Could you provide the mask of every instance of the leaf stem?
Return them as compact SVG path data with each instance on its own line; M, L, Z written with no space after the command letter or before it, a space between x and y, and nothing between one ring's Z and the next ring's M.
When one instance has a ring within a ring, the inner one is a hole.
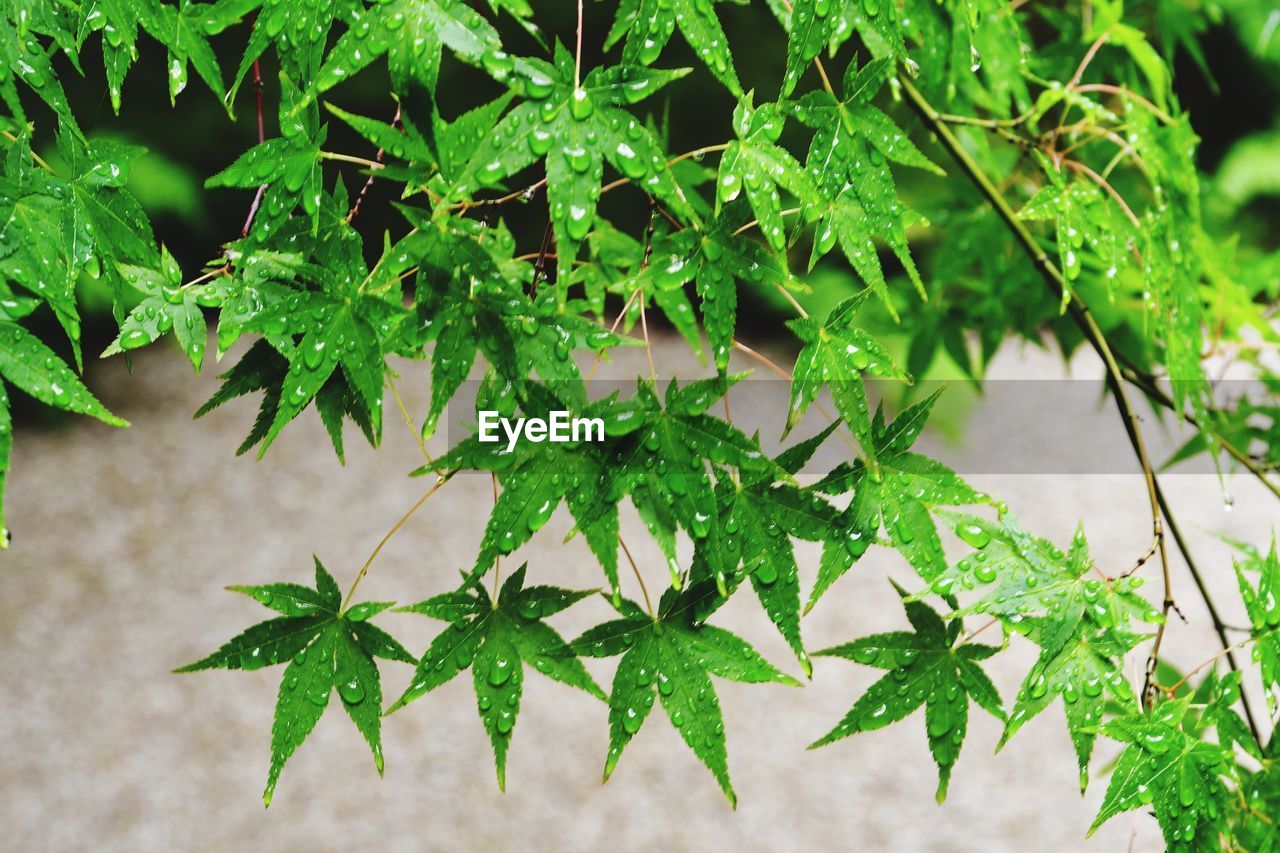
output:
M368 572L370 567L384 546L423 505L451 478L452 474L438 476L437 481L395 524L380 540L360 569L345 597L341 608L342 612L346 611L357 588Z
M581 70L581 61L584 25L584 5L583 0L578 0L577 5L577 19L576 38L575 59L574 82L575 89L580 86Z
M433 460L421 436L421 431L416 427L398 390L392 373L388 372L387 377L391 392L404 421L429 466Z
M494 571L492 601L495 608L497 607L497 601L500 589L499 585L501 574L501 555L496 553L494 559ZM496 507L499 499L499 490L498 481L495 473L491 471L491 478L493 498Z
M321 150L318 155L323 159L352 163L364 166L374 171L382 169L384 167L382 163L364 158L340 153Z
M31 148L30 151L33 161L39 166L52 174L56 174L52 166ZM18 137L6 129L0 132L7 140L14 143L18 142Z
M656 614L655 614L647 587L639 570L636 562L623 538L619 534L619 542L630 564L636 579L641 589L648 613L650 617L656 619Z

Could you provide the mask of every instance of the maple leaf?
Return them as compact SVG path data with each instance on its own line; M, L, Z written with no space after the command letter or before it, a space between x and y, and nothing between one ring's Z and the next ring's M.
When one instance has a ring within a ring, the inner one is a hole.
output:
M891 378L906 380L908 375L895 366L890 356L880 343L854 324L854 318L869 292L865 290L835 305L824 323L807 316L789 321L788 325L805 344L795 361L786 430L793 428L826 384L841 416L858 439L867 458L874 462L876 450L865 387L861 377L866 373Z
M788 13L781 15L789 33L786 67L782 87L782 96L790 96L804 70L828 45L834 55L834 49L855 31L859 31L867 42L891 54L888 59L904 58L903 30L906 22L899 23L899 4L890 0L794 0Z
M638 289L647 297L651 296L698 354L702 357L701 339L682 285L693 280L700 302L703 324L716 368L722 372L727 368L737 319L738 281L749 282L763 287L786 286L793 283L783 255L775 255L759 242L740 233L737 206L726 206L703 230L684 229L655 238L651 247L651 262L632 275L619 277L613 289L628 297Z
M1273 536L1270 550L1258 566L1260 574L1256 588L1249 583L1238 561L1234 563L1240 591L1250 622L1250 634L1253 639L1252 657L1259 665L1263 684L1268 690L1268 699L1274 706L1280 683L1280 561Z
M381 685L375 657L413 664L415 660L396 640L366 620L393 606L393 602L364 602L343 609L340 590L319 559L315 558L315 589L291 583L228 587L253 598L283 615L250 627L207 657L174 671L184 673L212 669L257 669L286 662L276 705L271 748L272 759L263 800L269 807L283 767L315 727L336 690L346 712L369 745L380 776L384 765L381 743Z
M481 584L469 581L463 588L401 609L452 623L434 640L419 661L413 679L403 695L387 710L388 714L444 684L466 669L471 668L480 716L493 747L499 787L505 789L506 757L521 699L524 662L550 678L585 691L604 701L604 694L563 639L543 620L590 595L595 591L572 591L549 586L524 587L525 564L504 581L496 599L492 601Z
M488 520L471 575L480 576L500 557L527 543L546 523L563 500L603 568L614 596L619 595L617 564L618 518L617 501L609 498L605 487L609 479L605 449L589 434L579 441L537 443L520 440L509 453L503 441L485 442L473 434L415 473L485 470L495 473L502 488ZM572 411L547 387L529 384L519 404L524 416L549 419L552 411ZM590 417L597 407L588 407L580 412L573 410L571 417Z
M572 314L549 290L531 300L520 281L513 281L504 267L510 252L500 248L488 233L495 230L474 222L434 223L416 211L404 210L423 229L415 235L415 251L420 272L417 288L416 322L410 327L412 348L434 340L430 407L422 429L425 436L433 434L440 415L470 371L478 354L482 354L501 376L518 387L525 386L531 368L573 402L585 403L580 372L570 356L573 349L588 349L598 352L620 345L638 345L638 341L622 338L585 318Z
M242 330L260 332L289 365L282 372L279 360L267 357L261 349L250 349L244 368L226 374L223 388L200 410L200 415L234 397L262 387L265 391L259 417L241 451L261 442L260 457L286 425L315 400L328 383L342 384L326 394L320 410L340 455L341 440L335 434L335 412L345 409L376 445L381 430L384 371L384 341L391 340L405 317L398 291L375 284L380 265L368 272L362 253L362 241L346 221L347 200L341 185L337 195L324 197L322 224L314 238L302 233L311 242L311 262L297 267L287 258L259 256L263 278L296 274L305 278L301 286L317 289L263 288L258 272L239 283L251 293L238 292L235 286L207 293L212 305L219 298L248 297L236 307L250 311L236 318L236 335ZM258 298L270 295L271 301L258 304Z
M947 569L946 556L929 510L936 507L979 503L991 500L965 483L956 473L939 462L910 451L942 389L903 411L886 426L881 409L870 423L864 451L876 464L874 472L864 460L841 464L812 488L818 492L835 495L853 491L853 498L837 519L835 535L824 543L819 573L805 610L810 610L825 591L863 555L883 526L892 544L927 581L937 577ZM836 385L854 384L846 380Z
M1050 621L1031 616L1018 628L1041 646L1041 653L1020 687L1000 742L1000 748L1030 719L1061 697L1068 731L1077 754L1081 792L1088 784L1088 766L1099 725L1110 700L1122 708L1136 708L1137 700L1123 672L1124 656L1146 637L1126 631L1100 629L1089 620L1081 622L1072 634L1063 638ZM1051 642L1044 640L1047 632L1052 638Z
M1004 719L999 693L978 664L1001 649L973 642L956 645L963 627L958 619L947 623L926 604L906 600L906 592L895 584L915 632L893 632L876 634L814 653L820 656L837 656L889 671L857 700L849 712L830 732L809 746L816 748L857 733L879 729L908 716L923 704L926 708L926 731L931 751L939 769L938 802L945 800L951 772L960 752L967 729L969 699L997 718Z
M673 379L660 402L653 384L638 380L636 396L613 404L600 413L605 421L606 437L620 439L610 446L606 465L610 476L604 492L606 496L628 495L666 556L673 583L679 586L681 574L675 553L674 538L676 525L684 528L696 542L704 539L712 573L723 594L732 567L722 547L725 535L717 523L718 509L714 486L708 472L708 464L734 467L749 475L771 473L784 480L789 476L767 458L756 442L726 422L705 414L707 408L745 374L691 382L682 388Z
M1046 221L1054 224L1059 260L1059 267L1068 286L1062 293L1063 307L1071 299L1071 286L1079 278L1084 267L1084 253L1086 248L1092 252L1103 272L1103 280L1112 288L1120 271L1128 267L1131 256L1128 248L1138 237L1131 224L1096 184L1079 179L1070 181L1048 159L1041 156L1039 160L1049 181L1030 198L1019 212L1019 217L1029 221Z
M785 226L783 222L778 187L782 186L805 204L816 204L819 199L817 191L805 171L789 152L776 144L784 128L784 117L778 105L767 103L753 109L749 98L740 101L733 114L733 125L737 139L729 143L722 155L717 180L717 208L737 198L745 190L746 198L758 220L760 231L768 244L776 253L783 253L786 246Z
M159 270L131 265L120 265L120 272L126 282L145 296L122 322L118 336L102 353L104 357L150 344L171 330L198 373L202 366L206 342L206 324L195 290L183 287L181 271L172 256L162 246Z
M896 319L898 313L891 301L875 242L882 239L892 250L923 297L925 290L907 244L906 227L923 219L900 202L889 161L942 175L942 170L927 158L889 116L870 102L893 65L888 59L879 59L860 67L851 62L844 83L844 101L827 92L809 92L787 107L799 121L814 130L806 160L806 172L820 194L807 214L818 219L810 267L838 243L850 264Z
M538 59L521 59L510 81L529 100L517 106L499 122L473 156L453 192L462 195L485 186L494 186L545 157L548 201L557 242L557 266L567 271L593 224L605 160L623 176L680 215L692 215L688 203L668 167L665 152L656 137L623 107L640 101L687 73L688 69L657 71L633 64L594 69L576 86L573 57L557 42L553 64Z
M965 514L942 512L961 540L976 549L933 580L929 590L943 596L975 589L983 591L976 600L956 610L953 617L982 612L999 618L1009 629L1028 635L1041 649L1039 657L1023 681L1000 742L1001 748L1025 723L1061 697L1069 733L1077 754L1082 792L1088 783L1088 765L1097 731L1109 698L1123 707L1132 707L1136 700L1122 670L1124 655L1144 638L1131 630L1133 622L1162 623L1163 614L1135 591L1141 584L1140 577L1091 577L1094 566L1082 528L1078 528L1067 555L1046 540L1024 532L1007 516L996 522Z
M386 54L394 90L410 98L416 97L418 88L434 94L439 71L442 46L448 46L460 59L481 66L500 77L510 68L511 60L503 53L499 34L481 15L461 0L380 0L356 16L351 26L330 49L316 77L316 90L324 92Z
M622 618L591 628L571 644L578 655L597 657L621 655L609 699L610 746L602 775L607 782L624 750L646 719L657 695L670 720L690 748L712 773L730 802L736 806L736 797L729 778L723 721L718 699L710 675L746 683L776 682L796 686L798 682L773 667L754 648L729 631L695 621L694 610L700 599L715 592L708 584L681 590L667 589L660 601L657 614L652 617L627 598L614 604Z
M79 316L76 307L75 284L83 270L102 276L119 296L118 263L153 264L157 256L149 223L139 203L124 188L132 161L143 149L108 141L87 142L66 129L56 136L58 151L70 174L66 179L34 166L25 133L9 150L0 184L0 273L46 302L67 335L77 366L81 360ZM59 233L65 238L61 243L48 237Z
M1090 835L1105 822L1121 813L1149 806L1153 809L1170 851L1197 851L1217 848L1230 795L1221 777L1232 764L1230 753L1218 745L1190 736L1181 726L1191 700L1187 698L1160 703L1149 715L1134 714L1112 721L1101 728L1107 736L1128 744L1118 760L1101 807L1089 831Z
M815 493L792 483L777 482L772 471L748 476L735 481L729 478L719 479L716 490L719 506L718 525L723 532L722 541L727 549L729 562L741 559L742 573L734 572L725 583L730 595L744 576L748 577L762 605L781 634L791 647L808 677L812 675L812 665L802 643L800 628L800 588L798 571L791 537L812 541L822 541L836 536L837 516L836 509ZM839 425L836 420L820 433L783 451L775 461L783 471L794 476ZM711 561L703 552L695 555L695 567L709 565ZM699 609L698 618L706 618L707 610ZM691 575L691 582L700 578L695 570Z
M1138 576L1114 577L1092 574L1094 567L1082 526L1078 528L1067 555L1047 540L1024 532L1008 515L995 522L969 515L945 511L941 513L964 542L976 549L932 581L931 590L940 596L977 588L985 589L981 597L958 610L956 614L985 613L1016 624L1018 617L1040 616L1039 637L1047 653L1055 654L1086 620L1106 630L1127 629L1133 619L1154 624L1164 621L1161 612L1136 591L1144 584Z
M168 54L166 67L171 105L188 84L188 62L219 100L225 100L226 94L217 57L208 39L240 21L241 10L233 0L215 3L181 3L175 6L158 3L141 3L143 13L139 20L147 31L166 48ZM119 102L118 93L113 104L118 114ZM112 39L106 37L104 45Z
M623 62L648 65L657 60L678 25L682 36L715 77L736 96L741 96L742 92L726 37L714 9L713 0L624 0L619 5L613 25L605 41L605 50L624 38Z

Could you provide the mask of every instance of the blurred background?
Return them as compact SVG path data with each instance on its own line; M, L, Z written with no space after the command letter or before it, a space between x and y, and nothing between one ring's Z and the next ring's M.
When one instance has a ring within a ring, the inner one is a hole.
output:
M6 555L0 613L2 848L51 850L266 849L631 849L660 844L671 849L1071 850L1160 849L1159 833L1149 815L1124 816L1083 840L1106 785L1097 777L1082 799L1059 706L1036 718L996 757L999 723L975 715L945 806L934 805L935 771L924 742L923 716L810 753L803 747L835 722L875 676L850 662L823 659L803 689L717 684L726 716L731 772L742 804L735 813L665 720L644 727L607 786L598 784L607 740L606 707L543 678L528 678L504 795L496 790L489 748L463 677L386 721L387 777L380 782L354 729L332 708L285 771L272 809L261 809L277 671L173 676L168 670L206 654L263 612L222 585L308 579L314 551L345 586L386 529L420 496L423 485L404 476L420 462L409 432L390 419L379 451L349 441L346 467L335 461L318 419L308 414L286 431L260 463L233 454L253 419L254 403L238 401L193 424L189 416L217 387L212 364L197 378L168 338L161 347L89 367L89 386L133 427L121 432L15 400L19 434L6 495L14 543ZM169 110L162 53L145 53L126 81L122 115L112 115L97 58L88 50L83 79L64 67L63 79L86 131L146 146L128 184L185 270L196 270L238 233L251 194L201 185L256 140L251 85L243 88L234 122L195 80ZM1277 249L1280 219L1280 6L1255 0L1232 0L1201 34L1202 55L1178 51L1175 88L1197 131L1212 231L1258 258ZM1137 469L1090 475L966 473L975 485L1005 499L1028 527L1064 545L1082 517L1098 561L1119 570L1147 547L1150 522ZM492 500L488 478L462 477L448 487L383 551L363 589L372 598L412 601L451 583L473 554ZM1216 534L1261 544L1277 517L1267 495L1244 477L1175 473L1165 483L1229 621L1241 621L1227 547ZM887 578L909 579L897 555L875 548L805 621L805 642L814 649L903 623ZM671 150L690 150L728 137L731 98L708 77L697 74L668 90L672 124ZM760 6L719 5L745 87L775 93L786 45L781 30L763 26ZM1005 346L982 367L988 378L1098 380L1102 369L1084 353L1068 359L1033 336ZM978 405L978 391L960 382L944 397L932 442L942 460L969 435L1004 435L1017 428ZM598 585L596 564L579 540L560 546L569 519L561 514L519 555L576 588ZM783 364L794 357L781 309L768 296L744 292L739 334ZM1216 641L1180 563L1175 580L1189 623L1169 630L1171 660L1193 666ZM739 596L723 620L786 669L791 655L753 603ZM365 116L394 113L379 64L335 93L334 102ZM452 116L497 86L445 62L440 110ZM811 275L808 307L819 312L862 285L834 264ZM87 285L85 354L97 352L115 335L108 300ZM702 373L682 340L659 330L655 355L664 376ZM991 672L1007 701L1031 661L1024 643L994 661ZM367 235L404 228L376 184L359 221ZM397 614L384 623L414 651L424 648L436 627L421 617ZM412 412L425 412L427 370L405 362L400 385ZM925 378L964 378L974 367L943 346L928 363ZM556 622L567 637L609 615L605 603L590 600ZM618 193L605 213L640 232L648 208ZM612 8L591 2L585 60L590 65ZM512 230L541 233L544 213L534 204L511 213ZM572 36L572 3L545 9L551 35ZM216 40L226 68L234 67L246 33L239 27ZM369 147L334 124L328 148L362 152ZM633 352L604 368L618 378L636 375L644 357ZM934 179L901 173L903 193L927 199ZM903 353L916 330L885 326L879 332ZM731 394L735 416L754 405L749 381ZM517 53L538 49L516 26L503 33ZM697 64L677 37L663 64ZM803 580L811 584L818 553L799 549ZM407 684L407 666L384 675L388 695ZM632 543L647 539L634 516L624 516L624 534ZM927 235L912 246L926 271L932 246ZM1116 754L1111 745L1098 749L1095 771ZM661 574L656 550L640 559ZM342 173L354 193L365 177ZM606 684L611 662L591 669ZM276 91L268 66L266 99Z

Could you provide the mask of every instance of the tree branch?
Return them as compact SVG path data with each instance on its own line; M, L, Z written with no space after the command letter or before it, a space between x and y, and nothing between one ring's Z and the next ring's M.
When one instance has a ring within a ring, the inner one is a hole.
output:
M1127 436L1142 469L1151 511L1153 533L1161 560L1163 589L1162 611L1166 618L1159 626L1147 664L1143 695L1149 705L1153 700L1152 675L1158 663L1169 612L1173 609L1167 551L1164 539L1162 516L1155 477L1138 424L1137 416L1126 394L1124 377L1104 335L1084 303L1070 291L1064 278L1023 222L1019 220L1007 201L957 139L940 115L907 78L900 74L898 80L910 103L921 116L950 155L967 175L1013 233L1040 272L1050 290L1059 297L1069 294L1068 309L1086 339L1104 363L1108 385L1121 415Z

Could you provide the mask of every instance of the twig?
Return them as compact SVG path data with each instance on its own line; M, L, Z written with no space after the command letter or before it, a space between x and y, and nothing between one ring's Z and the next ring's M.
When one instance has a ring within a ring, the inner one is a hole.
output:
M265 141L265 131L263 102L265 85L261 75L260 58L256 58L252 64L256 106L257 137L259 145ZM241 237L247 236L268 185L264 183L258 186L241 231Z
M375 180L375 174L370 174L358 194L346 218L347 224L351 223L358 214L364 200ZM398 104L391 123L393 128L397 127L401 118L401 109ZM379 147L375 156L375 162L382 164L386 154L385 149Z
M1167 498L1157 482L1157 497L1171 535L1201 596L1230 667L1234 671L1239 671L1239 667L1226 634L1228 628L1217 609L1209 591L1185 541L1168 504ZM1262 743L1258 725L1241 686L1241 701L1249 727L1257 740Z
M1107 340L1086 306L1067 286L1065 279L1008 203L942 120L934 108L905 76L899 74L898 80L909 101L931 129L939 141L966 174L1013 233L1040 272L1046 284L1055 295L1069 294L1068 307L1075 322L1106 367L1107 380L1131 445L1142 469L1151 511L1153 536L1157 541L1161 561L1163 588L1162 610L1166 618L1159 626L1148 662L1143 694L1148 704L1155 700L1150 688L1159 657L1168 615L1175 605L1171 594L1169 567L1155 477L1138 424L1138 418L1127 397L1123 375Z

